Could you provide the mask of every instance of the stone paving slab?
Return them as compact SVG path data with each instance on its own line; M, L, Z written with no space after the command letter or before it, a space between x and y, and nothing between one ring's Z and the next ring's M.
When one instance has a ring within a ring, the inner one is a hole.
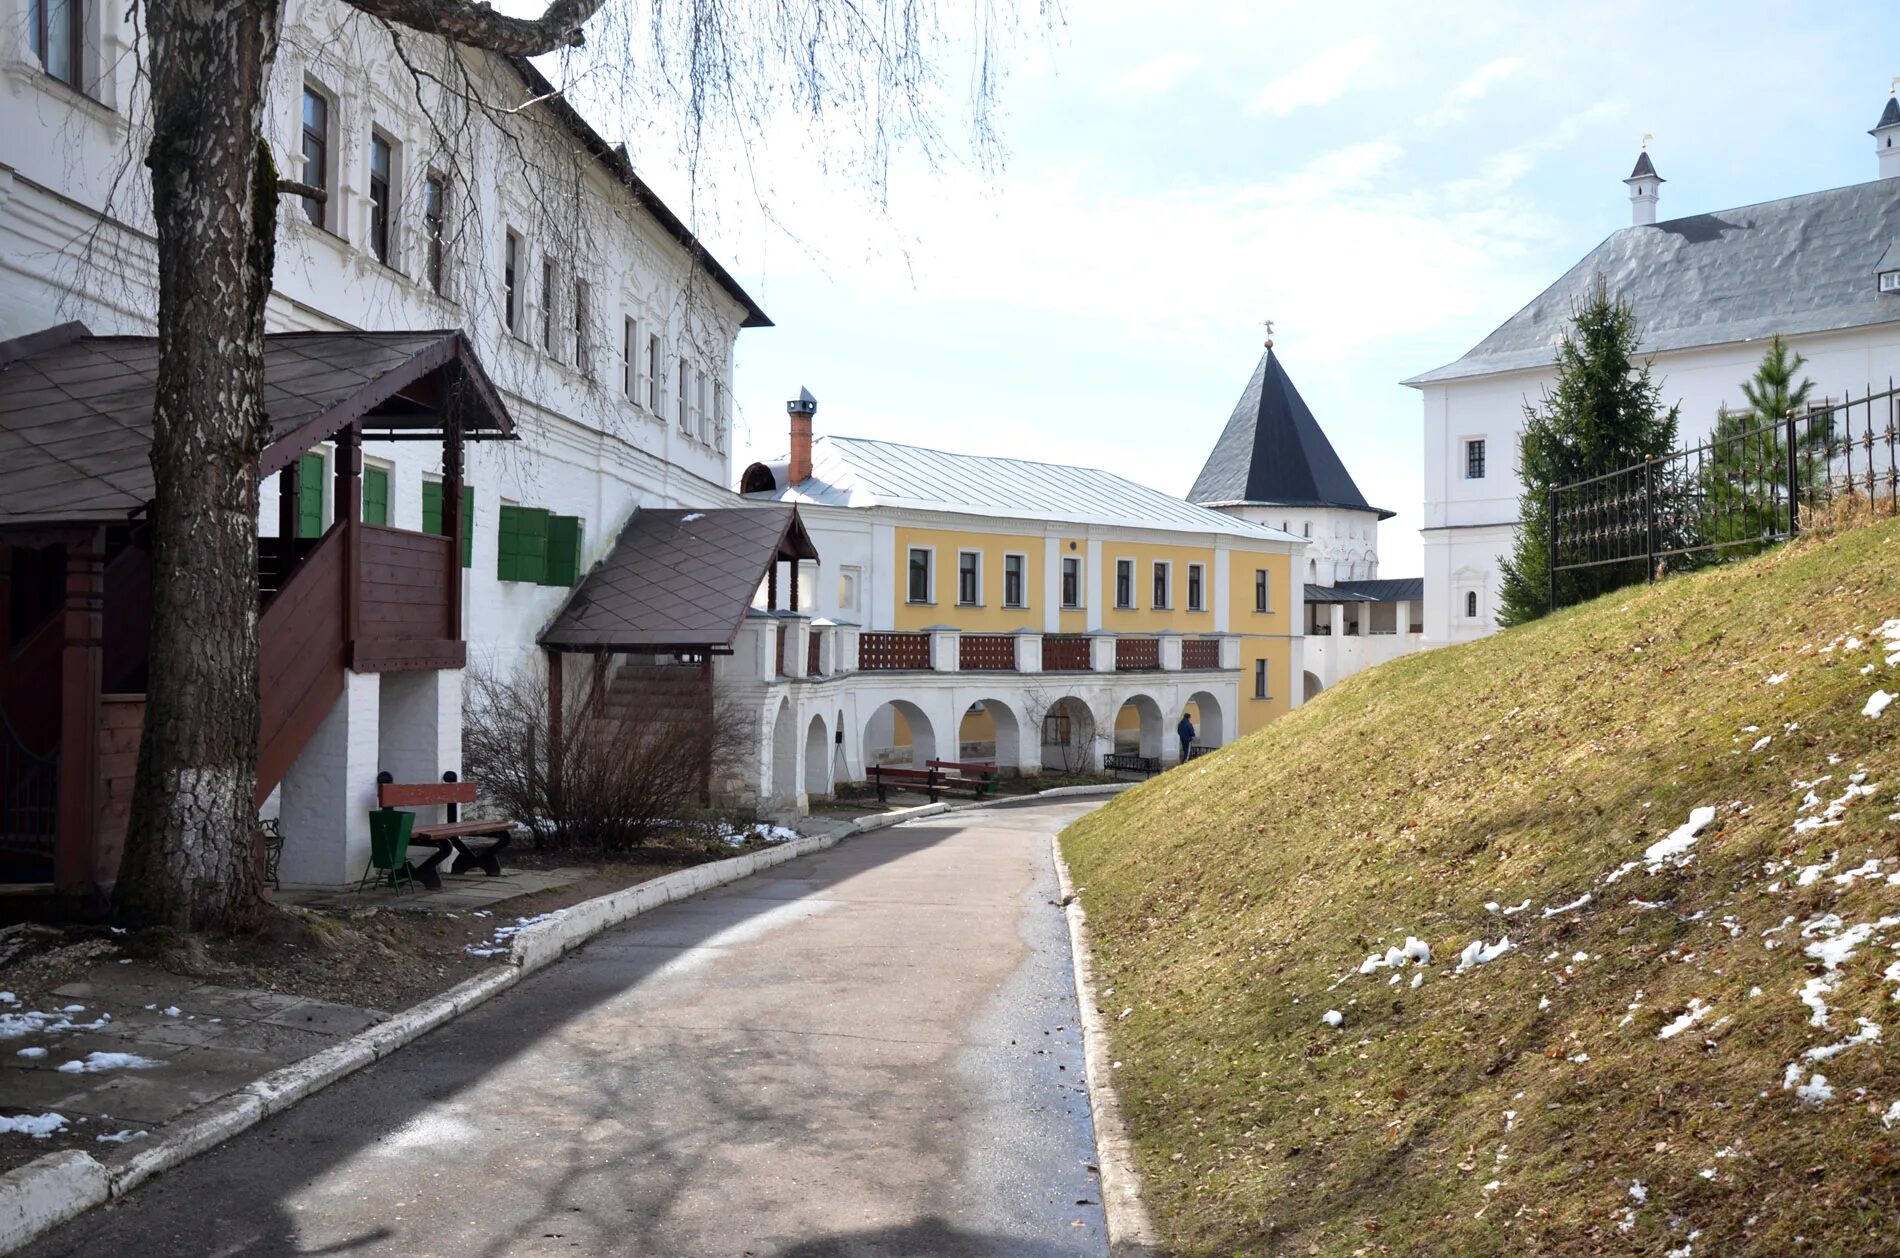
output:
M206 1104L274 1070L324 1050L387 1018L385 1012L254 989L230 987L175 975L142 962L104 964L40 999L36 1009L46 1012L80 1007L63 1015L75 1025L71 1029L33 1031L0 1040L0 1113L62 1113L87 1152L108 1163L136 1155L139 1147ZM58 1068L94 1053L130 1054L162 1063L150 1068L117 1067L96 1071L63 1071ZM10 1133L0 1136L9 1153L43 1151L46 1143ZM148 1137L123 1144L101 1143L97 1137L126 1129L144 1129ZM9 1004L0 1012L23 1013L27 1007ZM21 1056L22 1050L45 1049L42 1056Z
M422 912L460 912L484 907L506 899L570 885L596 872L592 867L565 867L549 870L505 870L501 876L491 876L481 873L448 874L445 866L438 868L444 886L437 892L418 887L413 890L376 886L358 891L352 888L293 888L277 892L279 902L341 910L378 908Z

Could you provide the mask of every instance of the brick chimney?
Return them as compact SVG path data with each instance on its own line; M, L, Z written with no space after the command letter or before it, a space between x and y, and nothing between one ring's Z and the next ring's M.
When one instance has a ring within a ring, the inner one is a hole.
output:
M790 449L787 473L788 486L795 486L810 478L812 471L813 418L817 407L817 401L807 389L801 387L799 397L786 403L790 424Z

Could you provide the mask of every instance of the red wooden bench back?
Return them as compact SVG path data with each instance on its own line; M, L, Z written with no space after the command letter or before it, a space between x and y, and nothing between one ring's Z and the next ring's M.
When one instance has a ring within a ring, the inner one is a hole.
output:
M906 768L896 768L873 765L870 770L872 774L903 780L925 780L935 776L934 770L921 770Z
M450 804L462 805L474 803L477 797L477 784L471 781L429 783L385 783L378 786L378 802L381 807L445 805Z
M996 765L991 763L971 762L956 762L940 760L930 760L926 762L931 769L950 770L968 774L977 774L994 775L997 771Z

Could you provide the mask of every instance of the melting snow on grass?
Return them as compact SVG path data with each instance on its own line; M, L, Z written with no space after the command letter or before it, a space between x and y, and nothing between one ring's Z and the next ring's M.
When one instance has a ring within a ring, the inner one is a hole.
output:
M1474 940L1461 952L1459 962L1455 972L1462 972L1472 967L1490 963L1512 950L1513 946L1508 936L1504 936L1496 945L1487 944L1482 938Z
M1361 963L1358 973L1369 974L1380 968L1396 968L1404 966L1408 961L1423 965L1430 964L1431 952L1429 945L1420 939L1408 935L1403 945L1393 945L1383 954L1371 954Z
M1592 899L1592 895L1588 891L1578 898L1564 905L1547 907L1541 913L1542 918L1549 918L1580 909L1588 905Z
M1669 835L1646 849L1644 855L1648 872L1656 873L1666 865L1679 869L1691 860L1690 850L1697 842L1701 834L1715 819L1715 809L1711 806L1701 806L1693 809L1688 820Z
M1325 1012L1322 1016L1322 1021L1330 1027L1337 1029L1343 1024L1343 1014L1335 1008Z
M1866 717L1876 719L1880 717L1896 696L1883 690L1875 691L1868 699L1862 711L1862 715Z
M1686 1011L1658 1031L1658 1039L1670 1039L1689 1029L1702 1020L1712 1011L1712 1006L1704 1004L1700 998L1691 998Z

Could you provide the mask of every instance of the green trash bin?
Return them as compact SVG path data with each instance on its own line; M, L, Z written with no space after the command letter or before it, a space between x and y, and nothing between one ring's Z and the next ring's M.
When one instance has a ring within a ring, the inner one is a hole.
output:
M373 881L386 881L390 886L415 885L406 857L415 820L413 812L384 807L370 812L371 859L359 884L359 890Z

